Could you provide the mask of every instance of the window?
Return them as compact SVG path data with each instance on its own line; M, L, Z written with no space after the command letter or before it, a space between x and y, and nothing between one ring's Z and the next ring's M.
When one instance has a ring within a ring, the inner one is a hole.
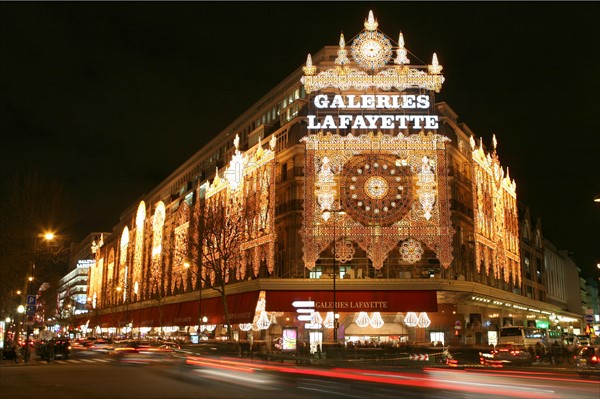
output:
M287 165L285 162L281 167L281 181L283 181L287 180Z
M533 298L533 288L531 286L527 286L526 295L529 298Z
M320 279L322 274L322 272L320 267L315 267L314 269L309 272L309 278L316 279Z

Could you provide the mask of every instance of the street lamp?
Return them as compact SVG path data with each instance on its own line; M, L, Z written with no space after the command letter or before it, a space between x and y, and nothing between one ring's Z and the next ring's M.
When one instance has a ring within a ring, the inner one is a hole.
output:
M25 285L23 291L25 294L27 301L27 308L23 310L27 316L35 315L37 304L32 292L32 283L34 280L34 272L36 265L36 257L38 249L38 239L42 238L46 241L52 241L55 237L54 232L44 232L46 233L39 234L34 237L33 255L29 275L25 281ZM31 323L28 319L26 322L26 339L25 344L26 344L24 361L28 364L30 355L29 338L31 333L30 324ZM30 303L29 296L33 297L33 301ZM17 326L17 337L19 334L20 330ZM32 310L29 308L32 307Z
M338 215L343 215L346 213L341 209L336 210L328 210L323 213L323 217L326 221L330 218L331 214L334 214L333 227L333 290L333 341L337 343L338 339L338 331L339 325L337 311L336 299L337 264L336 241L336 231L338 220Z

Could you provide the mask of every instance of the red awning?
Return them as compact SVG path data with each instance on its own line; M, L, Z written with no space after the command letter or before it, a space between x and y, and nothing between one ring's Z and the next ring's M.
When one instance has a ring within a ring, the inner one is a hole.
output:
M251 323L254 317L259 294L259 290L237 294L227 295L227 305L231 324L241 323ZM216 297L202 300L200 305L200 311L202 315L207 317L210 324L221 324L225 323L224 309L223 302L221 297ZM198 309L196 309L196 316L198 313ZM198 302L194 302L198 307Z
M336 291L336 309L341 312L348 311L352 312L363 311L371 312L375 311L384 312L437 312L437 291L412 290L402 291ZM272 311L293 312L297 309L292 306L293 301L304 301L311 300L315 302L315 311L324 311L333 309L333 291L266 291L266 311Z

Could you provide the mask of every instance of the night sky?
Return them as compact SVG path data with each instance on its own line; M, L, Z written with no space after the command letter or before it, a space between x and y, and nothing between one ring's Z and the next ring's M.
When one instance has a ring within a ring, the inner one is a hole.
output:
M600 144L598 124L600 80L598 2L573 3L401 2L176 3L138 2L1 3L0 10L0 162L4 177L17 167L36 168L64 183L76 206L77 224L69 227L75 242L91 231L111 231L122 211L139 200L207 142L306 60L307 53L315 53L324 45L337 45L341 31L349 43L362 29L369 10L373 10L380 29L396 42L401 29L413 64L429 63L433 52L437 54L447 81L435 101L445 101L489 148L495 132L500 160L517 182L518 200L530 206L534 218L541 217L543 233L560 249L572 251L579 267L587 274L600 275L595 264L600 261L600 205L592 201L600 191Z

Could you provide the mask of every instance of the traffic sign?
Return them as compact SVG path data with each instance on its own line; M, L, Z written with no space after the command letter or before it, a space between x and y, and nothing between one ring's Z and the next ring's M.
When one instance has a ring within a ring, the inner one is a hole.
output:
M592 323L594 318L593 315L589 314L586 314L585 317L585 322L588 323Z
M36 304L36 296L34 295L27 295L27 304L28 306L32 305L35 306Z
M26 310L26 315L35 315L36 311L36 306L34 305L27 305Z
M294 301L292 304L292 306L296 308L309 307L313 307L315 306L315 302L313 301Z

